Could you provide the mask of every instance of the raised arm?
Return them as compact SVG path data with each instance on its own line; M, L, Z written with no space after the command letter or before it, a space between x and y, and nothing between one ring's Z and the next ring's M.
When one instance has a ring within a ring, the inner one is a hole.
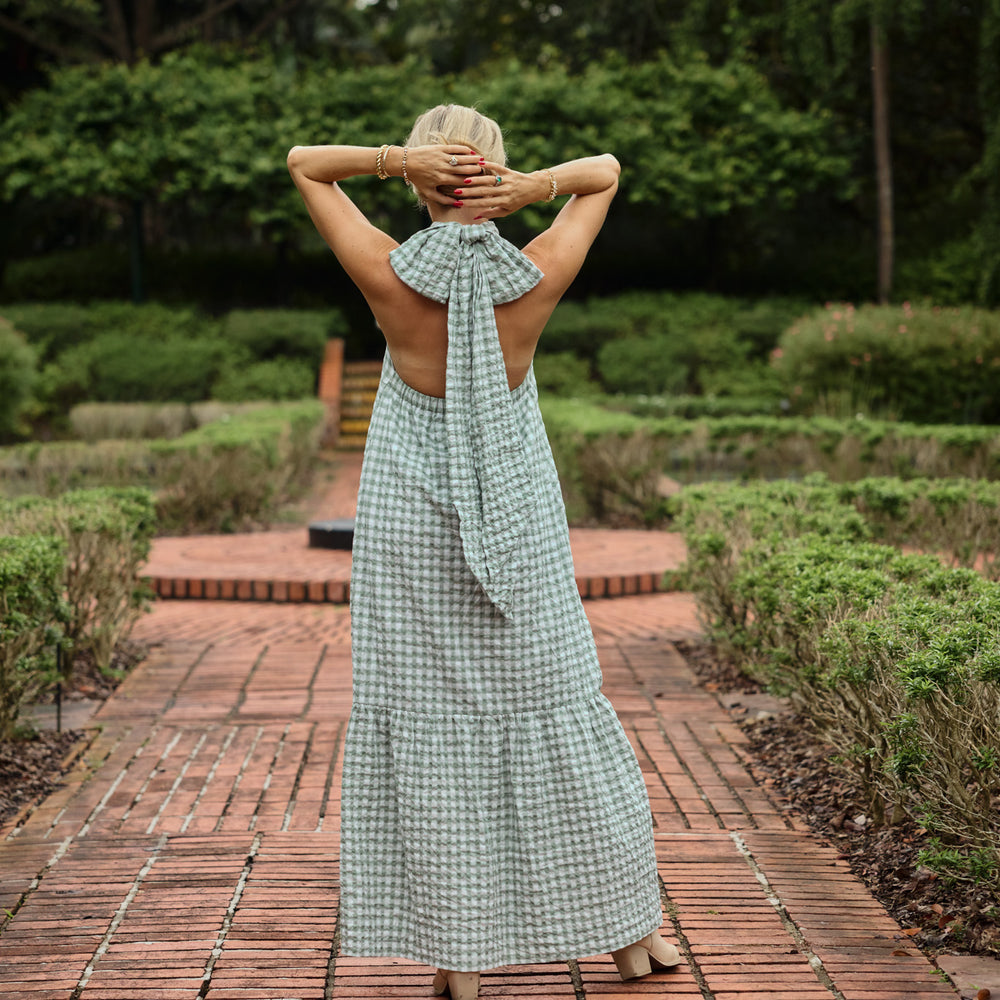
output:
M467 205L476 204L480 218L491 219L507 216L533 202L548 201L567 194L572 196L558 213L551 226L528 244L523 250L543 271L551 293L560 296L574 279L602 225L618 187L620 168L618 160L610 153L572 160L529 173L522 173L494 163L484 164L491 174L463 179L462 196Z
M392 279L387 265L388 254L397 244L392 238L372 225L341 188L339 182L358 175L375 175L384 180L402 177L428 193L425 197L446 204L453 204L454 199L439 193L436 187L457 182L471 171L480 169L481 158L464 146L421 146L405 150L401 146L385 145L381 147L325 145L292 147L287 158L288 169L317 229L351 277L365 293L378 293L381 284Z

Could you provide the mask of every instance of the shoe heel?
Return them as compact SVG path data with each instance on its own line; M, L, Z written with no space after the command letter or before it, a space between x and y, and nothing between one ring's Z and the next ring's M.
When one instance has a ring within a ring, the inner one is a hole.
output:
M650 954L641 944L634 944L611 953L622 980L627 980L651 974Z
M439 970L435 976L433 987L434 994L439 996L445 994L449 995L452 1000L478 1000L479 972L447 972Z

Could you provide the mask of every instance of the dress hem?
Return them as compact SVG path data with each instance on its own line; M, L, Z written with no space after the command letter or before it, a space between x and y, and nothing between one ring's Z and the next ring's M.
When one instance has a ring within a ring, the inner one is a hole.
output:
M493 955L481 964L469 965L467 961L451 963L433 958L430 953L408 948L360 949L355 950L342 948L339 953L342 957L363 958L400 958L426 965L433 968L443 968L458 972L479 972L506 967L571 961L594 955L605 955L635 943L663 927L663 918L661 913L655 923L638 924L636 930L621 938L613 939L609 945L607 939L584 942L581 947L573 949L554 949L520 953L516 953L511 957L504 956L502 961L495 961L499 956Z

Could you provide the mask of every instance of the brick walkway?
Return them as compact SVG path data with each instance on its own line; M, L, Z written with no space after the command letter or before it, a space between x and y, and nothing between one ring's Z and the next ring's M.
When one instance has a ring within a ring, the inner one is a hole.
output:
M64 786L15 826L0 830L0 908L7 910L0 938L0 995L27 1000L308 1000L430 997L431 969L406 961L343 958L337 955L337 875L341 750L350 702L349 612L343 605L160 601L136 631L153 652L99 711L93 737ZM653 994L683 1000L918 1000L955 996L832 849L809 834L746 768L742 734L713 695L698 687L672 641L697 633L691 596L665 593L587 602L610 696L639 756L651 798L668 930L688 960L680 969L624 985L606 954L571 962L491 971L483 977L481 997L611 999Z

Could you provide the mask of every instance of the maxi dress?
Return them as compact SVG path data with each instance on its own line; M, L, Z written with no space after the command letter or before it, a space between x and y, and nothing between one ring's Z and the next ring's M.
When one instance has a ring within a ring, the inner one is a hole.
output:
M541 271L488 224L433 223L389 255L400 280L432 300L448 303L448 343L445 398L426 396L403 382L386 356L367 441L358 500L351 583L353 704L345 746L342 813L341 951L348 956L398 956L457 971L570 959L625 947L662 924L649 803L637 760L612 706L600 692L601 674L591 631L576 588L562 495L538 406L533 373L510 391L492 307L519 297L540 281Z

